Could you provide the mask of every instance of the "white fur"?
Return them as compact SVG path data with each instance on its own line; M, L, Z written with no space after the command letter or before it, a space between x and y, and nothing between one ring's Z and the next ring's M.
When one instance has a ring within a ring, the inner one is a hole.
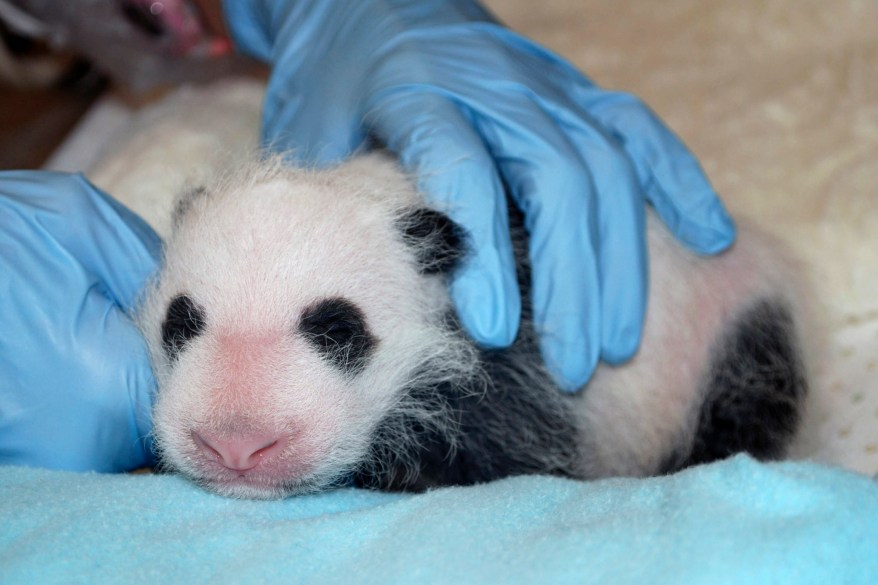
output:
M474 367L472 348L440 327L450 303L440 278L423 279L392 227L400 210L418 202L408 183L385 162L373 165L363 161L326 173L287 169L277 160L244 168L206 189L210 194L193 198L183 219L167 243L163 269L144 306L141 320L148 339L160 389L154 413L157 444L163 456L198 479L204 474L190 436L191 429L201 426L225 433L246 425L266 426L301 437L288 456L304 458L313 470L295 481L304 489L323 487L365 456L375 425L400 397L399 391L426 362L430 376L438 381ZM316 301L339 295L351 300L365 312L380 349L363 372L351 380L323 362L305 340L293 334L302 311ZM160 326L170 298L185 291L207 309L207 333L193 340L174 368L162 350ZM263 374L248 387L229 387L235 376L223 359L231 340L249 347L266 344L255 370ZM236 487L225 491L234 495L271 496L276 492Z
M165 461L211 489L233 496L270 497L333 485L369 456L377 425L390 411L407 409L427 426L449 425L442 401L429 404L414 403L405 391L413 386L465 379L477 393L486 385L475 347L443 321L451 308L443 277L421 275L395 224L403 210L424 204L394 163L380 155L368 155L326 172L286 168L278 159L245 165L186 201L186 208L167 244L163 268L146 299L141 316L160 388L154 414L157 444ZM579 432L568 441L581 443L585 455L576 476L645 475L656 471L669 450L691 439L710 350L724 326L752 299L767 296L793 301L798 295L795 271L773 241L745 227L734 249L716 259L701 259L684 250L651 217L649 225L651 295L642 348L637 358L621 368L599 367L591 384L573 400ZM339 296L352 300L364 313L379 347L361 374L347 377L321 359L295 329L302 311L318 300ZM227 435L258 428L293 437L276 468L244 480L223 474L192 442L194 428ZM170 363L161 345L161 326L170 299L184 292L206 309L206 332L191 341L175 365ZM527 381L520 386L553 394L537 356L507 376ZM420 440L401 426L384 451L394 465L407 466L405 446Z

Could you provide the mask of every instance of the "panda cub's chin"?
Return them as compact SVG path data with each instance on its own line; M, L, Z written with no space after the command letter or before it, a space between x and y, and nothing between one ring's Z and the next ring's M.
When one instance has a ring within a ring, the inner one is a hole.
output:
M208 441L202 437L207 434L202 430L200 434L194 431L189 433L191 440L181 437L173 438L161 437L158 445L167 449L161 452L165 470L180 473L207 490L225 496L240 498L273 499L294 495L313 492L350 483L352 473L349 466L329 463L335 458L319 452L305 452L301 445L307 445L307 441L297 439L295 433L281 441L262 441L264 448L255 450L245 461L246 450L231 454L234 448L232 439L221 442L212 437ZM176 452L177 447L182 445L186 450L182 453Z
M305 469L290 464L258 465L250 469L236 470L227 468L216 462L199 462L196 470L177 468L202 487L221 495L241 498L274 499L296 494L317 491L333 483L331 476L324 476L319 478Z
M243 475L235 478L225 478L190 476L192 481L206 490L222 496L243 499L261 499L266 500L283 498L295 495L301 495L320 491L345 484L343 480L316 482L259 478L250 478Z

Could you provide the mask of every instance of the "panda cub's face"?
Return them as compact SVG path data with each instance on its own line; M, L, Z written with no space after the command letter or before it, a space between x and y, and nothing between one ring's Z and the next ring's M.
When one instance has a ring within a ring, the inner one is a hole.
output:
M148 293L139 319L149 345L159 387L154 410L155 439L162 463L214 491L230 496L267 498L323 488L345 480L366 457L378 423L396 406L413 378L442 364L462 362L463 342L446 328L445 317L450 309L444 279L436 276L451 269L461 250L457 229L444 215L426 209L409 185L384 156L368 156L330 171L312 172L286 169L277 162L257 163L219 184L191 194L181 201L160 274Z

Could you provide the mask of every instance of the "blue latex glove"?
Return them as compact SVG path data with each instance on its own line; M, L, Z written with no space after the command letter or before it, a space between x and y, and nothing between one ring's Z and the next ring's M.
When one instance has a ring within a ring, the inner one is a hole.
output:
M20 171L0 173L0 406L0 464L31 465L73 470L123 471L151 463L151 444L146 438L151 429L150 410L154 384L144 342L128 315L144 282L158 262L160 242L157 236L142 220L88 183L82 176L46 172Z
M225 0L226 18L238 47L273 66L263 113L263 141L269 148L294 150L294 156L311 163L329 163L348 156L374 135L398 155L408 171L417 174L421 191L469 231L475 254L455 278L450 291L465 329L479 342L488 346L507 346L517 334L521 302L515 280L503 183L525 214L532 260L534 317L546 363L563 388L573 391L587 382L599 358L615 364L630 358L639 347L647 293L644 211L648 201L679 240L697 252L711 254L725 249L734 240L735 227L691 153L646 106L628 94L601 90L562 59L499 24L478 3L459 0Z

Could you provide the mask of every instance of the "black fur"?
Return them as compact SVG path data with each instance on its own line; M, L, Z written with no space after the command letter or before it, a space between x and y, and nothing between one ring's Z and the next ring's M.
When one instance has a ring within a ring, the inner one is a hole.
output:
M182 294L173 298L167 310L165 320L162 325L162 340L165 351L171 360L176 360L186 344L201 333L206 325L204 309L199 306L187 295Z
M743 313L728 335L718 341L691 451L683 466L693 465L725 458L739 452L746 452L761 460L781 459L800 422L801 408L808 388L801 356L796 344L795 327L791 313L782 301L765 300L757 303Z
M522 321L518 338L509 349L480 352L484 376L459 385L447 384L441 387L412 387L405 398L452 419L432 429L400 408L380 423L372 452L355 477L359 486L397 490L422 490L432 486L470 484L514 475L540 473L588 479L594 475L587 467L588 454L581 451L581 432L572 410L573 399L554 387L546 369L533 366L539 351L533 328L527 239L520 211L510 206L512 240L519 264L518 277L522 300ZM728 335L719 339L702 395L694 436L688 435L679 451L653 472L664 473L746 452L762 460L782 457L797 428L806 389L804 368L797 346L795 326L790 311L780 301L762 301L743 313ZM400 446L392 439L401 435L418 437L416 445ZM418 238L434 233L429 226L422 226ZM449 316L450 328L460 328L456 320ZM407 450L403 457L390 444Z
M453 270L466 253L464 230L443 213L427 208L417 208L409 211L401 217L398 223L404 239L417 250L416 259L422 274L444 274Z
M379 425L373 451L356 475L356 484L365 487L395 490L422 490L432 486L473 484L521 474L547 474L583 478L582 455L579 451L578 428L571 406L573 398L556 389L547 370L533 362L539 351L532 323L532 308L530 300L530 264L527 257L527 242L522 215L513 205L510 209L512 241L518 261L517 277L522 296L522 319L518 335L512 346L506 349L480 351L483 375L460 384L409 388L406 398L433 411L449 413L451 420L445 422L446 433L427 427L414 417L406 417L404 409L394 412ZM401 464L398 452L382 451L395 443L391 438L401 434L418 436L418 445L411 446ZM454 315L448 315L448 328L460 331L461 327ZM445 216L434 212L453 226L452 233L463 230ZM425 222L433 222L436 216L425 214ZM433 233L425 224L423 233Z
M370 334L362 311L351 302L341 298L334 298L319 302L305 311L301 318L298 329L320 353L326 359L345 372L354 375L360 372L366 365L378 341Z
M553 389L546 393L537 393L523 387L548 388L544 381L533 380L533 376L548 376L547 372L521 367L534 359L521 353L525 344L520 343L507 350L482 352L485 377L471 380L465 385L446 384L439 387L415 387L409 390L406 398L436 411L446 413L451 420L445 420L441 431L427 426L415 417L407 418L402 409L385 419L379 427L372 452L356 477L357 484L366 487L394 490L422 490L432 486L473 484L521 474L547 474L581 478L581 457L577 440L578 428L569 404L571 398ZM380 451L395 443L390 438L404 433L418 437L418 443L410 447L403 460L398 452Z

